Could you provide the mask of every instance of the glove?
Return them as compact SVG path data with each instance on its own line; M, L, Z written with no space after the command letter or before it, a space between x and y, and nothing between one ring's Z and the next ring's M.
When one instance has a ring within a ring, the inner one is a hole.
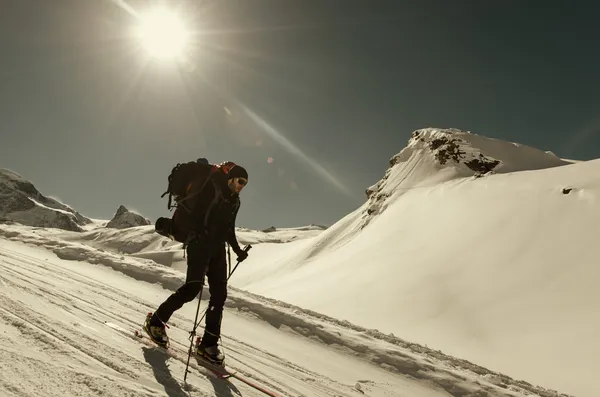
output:
M248 256L248 252L240 249L235 252L236 253L238 262L241 262L245 260Z

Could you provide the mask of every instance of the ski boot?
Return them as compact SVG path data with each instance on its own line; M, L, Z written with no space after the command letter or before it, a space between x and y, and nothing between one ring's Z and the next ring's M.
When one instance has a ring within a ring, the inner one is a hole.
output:
M214 365L220 366L224 366L225 356L219 348L218 344L213 346L206 346L201 343L201 339L199 336L196 340L196 344L195 348L196 356Z
M169 347L169 339L167 335L165 330L166 324L156 325L151 321L153 313L151 312L147 314L147 316L143 328L153 342L160 346L160 347L167 348Z

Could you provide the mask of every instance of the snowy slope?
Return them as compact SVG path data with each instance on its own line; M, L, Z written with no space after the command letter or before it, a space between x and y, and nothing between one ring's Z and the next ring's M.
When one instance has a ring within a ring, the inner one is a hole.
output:
M600 294L596 286L600 271L597 265L600 249L595 242L600 221L600 161L569 163L536 149L458 132L461 142L456 152L467 153L457 161L449 160L443 166L436 159L437 152L428 144L441 137L450 138L458 134L426 129L414 137L408 146L394 158L382 181L369 190L369 201L313 239L290 243L285 251L269 246L258 246L234 282L235 286L266 296L431 346L514 376L578 395L600 395L600 386L590 381L598 369L600 318ZM481 156L499 161L493 172L481 177L463 163Z
M77 243L70 243L37 234L32 228L12 227L11 233L2 227L3 234L27 244L0 238L0 349L0 395L9 397L98 395L123 396L261 396L260 392L236 380L226 381L216 379L192 359L187 384L182 381L187 357L180 353L177 359L162 353L160 349L141 343L128 335L143 319L145 313L154 309L169 294L160 285L174 287L184 276L164 267L154 266L132 258L124 258ZM233 290L224 318L223 342L230 366L280 396L412 396L419 397L468 396L557 396L553 392L538 388L420 346L387 338L372 332L276 302L272 302ZM186 351L196 305L188 304L172 318L169 331L174 347Z
M446 129L429 128L414 131L406 147L390 159L390 166L386 171L382 179L366 190L367 200L363 205L330 227L316 239L304 244L297 244L295 255L288 250L280 260L273 261L269 269L264 269L268 273L274 271L281 272L282 265L290 269L306 265L323 251L332 252L350 243L353 237L397 200L409 192L425 191L442 183L468 177L488 176L493 174L542 169L566 165L570 163L551 154L525 145L490 138L457 129ZM254 274L250 277L262 279L261 275Z

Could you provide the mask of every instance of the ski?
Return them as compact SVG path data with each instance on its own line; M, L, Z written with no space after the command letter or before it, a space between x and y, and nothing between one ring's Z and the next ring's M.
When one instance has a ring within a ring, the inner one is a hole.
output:
M221 377L226 378L234 377L236 371L232 372L223 365L218 365L210 362L199 356L195 354L192 354L198 364L201 365L212 372Z
M202 365L206 367L210 370L220 374L226 377L232 377L261 392L268 396L273 397L281 397L279 394L266 388L260 384L240 374L239 375L239 371L231 371L224 367L212 363L196 355L194 355L198 364Z
M219 370L220 367L203 360L201 360L196 355L192 353L192 357L195 357L200 365L212 372L215 377L222 379L226 379L230 378L233 374L228 371L223 369ZM187 356L188 352L176 347L172 346L166 348L158 345L154 342L151 339L143 330L136 329L134 333L137 338L144 339L151 343L155 346L166 350L170 350L174 352L178 353L185 357L185 359L178 357L179 361L187 361Z
M137 329L133 329L129 330L111 322L104 322L104 324L124 335L140 342L150 347L153 347L159 349L167 354L168 356L185 364L187 361L187 352L184 352L180 349L176 349L172 347L167 347L167 348L160 346L150 339L151 338L142 331ZM203 366L193 366L191 367L208 376L212 375L217 378L226 380L227 378L219 373L211 370ZM206 374L202 369L208 370L211 374Z
M242 375L235 369L231 370L224 366L220 366L212 363L192 353L192 357L196 358L197 367L190 362L191 367L203 373L202 368L209 371L216 378L224 380L230 380L230 378L234 378L245 384L266 395L272 397L281 397L281 395ZM175 346L163 347L157 344L142 330L135 329L129 330L110 322L105 321L104 324L124 335L141 342L149 346L158 348L162 350L171 357L183 363L187 362L188 351L184 349Z

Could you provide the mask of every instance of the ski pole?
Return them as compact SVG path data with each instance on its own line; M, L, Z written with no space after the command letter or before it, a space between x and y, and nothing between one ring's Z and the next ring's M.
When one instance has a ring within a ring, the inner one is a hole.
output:
M193 345L194 338L196 326L197 321L202 297L204 281L205 277L205 272L202 277L200 282L202 283L199 295L198 305L197 307L196 316L194 322L194 328L190 334L190 347L188 352L188 356L184 377L184 384L186 381L187 375L189 371L188 370L191 353ZM203 317L201 318L204 318L204 314Z
M233 269L230 273L229 271L229 276L227 276L227 281L229 281L229 280L237 268L242 262L238 261L237 262L233 268ZM246 252L250 251L250 247L251 248L253 247L249 244L246 246L245 246L243 251Z
M198 323L195 323L194 329L191 333L191 337L193 337L194 334L195 336L195 330L200 323L201 323L205 316L208 309L208 307L207 307L204 312L203 315ZM229 281L229 279L235 270L239 265L242 262L238 260L233 270L228 276L227 281ZM243 251L248 252L252 247L251 245L247 245L243 250Z
M228 244L228 248L227 252L228 258L228 275L231 269L231 246L232 245Z
M238 260L235 266L231 272L230 272L228 277L227 280L232 276L236 269L239 265L241 262ZM251 245L247 245L243 250L244 252L248 252L252 247Z

